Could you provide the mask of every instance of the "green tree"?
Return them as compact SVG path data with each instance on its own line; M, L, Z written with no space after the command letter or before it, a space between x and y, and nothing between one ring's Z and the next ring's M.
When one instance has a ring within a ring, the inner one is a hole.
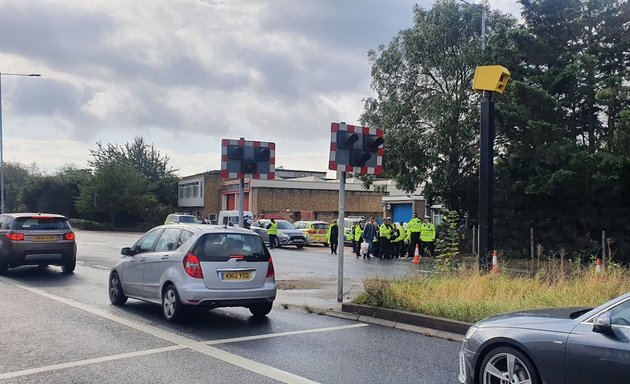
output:
M365 125L384 128L386 148L393 149L385 152L384 174L395 179L401 188L409 192L426 182L424 194L431 199L440 198L450 207L476 210L477 200L476 194L478 162L477 158L478 98L470 86L475 67L483 62L479 32L480 12L472 7L452 1L439 0L430 10L414 7L414 22L411 28L400 32L388 45L367 53L372 67L372 87L377 97L366 99L361 120ZM515 21L508 16L495 12L488 12L488 23L493 26L488 35L487 58L503 54L506 47L495 47L497 43Z
M442 272L452 272L458 268L459 258L460 236L458 232L458 228L460 220L460 216L457 211L451 210L443 219L443 223L441 224L436 246L437 258L438 263L436 266L436 270Z
M157 200L151 192L147 179L133 167L123 164L118 165L107 165L99 168L90 180L84 183L80 188L80 194L75 204L77 211L84 213L103 212L109 215L111 227L115 227L115 218L117 214L129 214L144 217L150 216L150 210L157 205Z
M28 188L37 178L41 176L41 172L34 163L30 166L25 166L16 162L5 162L3 165L5 204L5 212L21 212L28 211L28 207L23 201L22 194L25 188Z
M20 200L26 211L59 213L69 217L77 217L77 213L74 206L74 201L79 195L79 191L80 185L86 182L91 176L90 170L86 169L79 169L71 166L62 168L52 175L33 175L30 182L21 189Z

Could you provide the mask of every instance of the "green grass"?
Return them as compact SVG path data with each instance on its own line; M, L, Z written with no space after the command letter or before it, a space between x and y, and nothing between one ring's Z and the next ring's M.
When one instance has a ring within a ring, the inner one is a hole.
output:
M549 265L533 277L513 277L503 274L481 274L477 272L469 271L445 275L436 274L423 277L393 280L371 278L364 281L365 291L355 298L354 303L396 309L469 322L475 322L491 315L506 312L528 309L555 307L583 307L597 306L610 299L630 291L630 271L620 268L612 268L595 275L592 269L570 266Z

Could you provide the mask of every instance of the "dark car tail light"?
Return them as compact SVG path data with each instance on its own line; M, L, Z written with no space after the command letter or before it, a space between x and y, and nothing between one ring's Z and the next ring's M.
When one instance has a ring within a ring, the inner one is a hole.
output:
M9 233L5 235L7 238L13 241L22 241L25 239L24 234L20 233Z
M75 240L75 234L73 232L69 232L64 234L64 239L67 240Z
M185 270L188 275L194 278L203 278L203 274L199 260L196 255L192 254L193 253L188 253L185 257L183 261L183 265Z
M272 259L270 256L269 261L268 268L266 276L266 278L270 278L275 276L275 271Z

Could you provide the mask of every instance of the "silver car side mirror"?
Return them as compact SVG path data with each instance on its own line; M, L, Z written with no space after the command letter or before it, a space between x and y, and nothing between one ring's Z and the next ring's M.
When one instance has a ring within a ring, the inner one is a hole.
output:
M611 320L611 316L609 310L600 314L594 318L593 323L593 332L605 334L609 334L613 333L612 325Z

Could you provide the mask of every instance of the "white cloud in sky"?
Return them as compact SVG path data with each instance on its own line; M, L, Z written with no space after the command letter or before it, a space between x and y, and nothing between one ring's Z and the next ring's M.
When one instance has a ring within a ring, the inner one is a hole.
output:
M123 144L140 135L170 157L172 166L184 175L220 168L220 139L239 138L277 142L277 164L289 168L327 170L330 123L334 120L357 124L362 108L362 99L371 95L367 51L387 43L401 30L411 26L414 0L135 0L20 0L0 0L0 72L42 73L40 78L2 76L2 96L4 159L29 164L36 162L40 168L51 171L68 164L85 167L96 142ZM506 12L518 13L517 0L492 0L490 4ZM430 7L431 0L418 0L421 6Z

